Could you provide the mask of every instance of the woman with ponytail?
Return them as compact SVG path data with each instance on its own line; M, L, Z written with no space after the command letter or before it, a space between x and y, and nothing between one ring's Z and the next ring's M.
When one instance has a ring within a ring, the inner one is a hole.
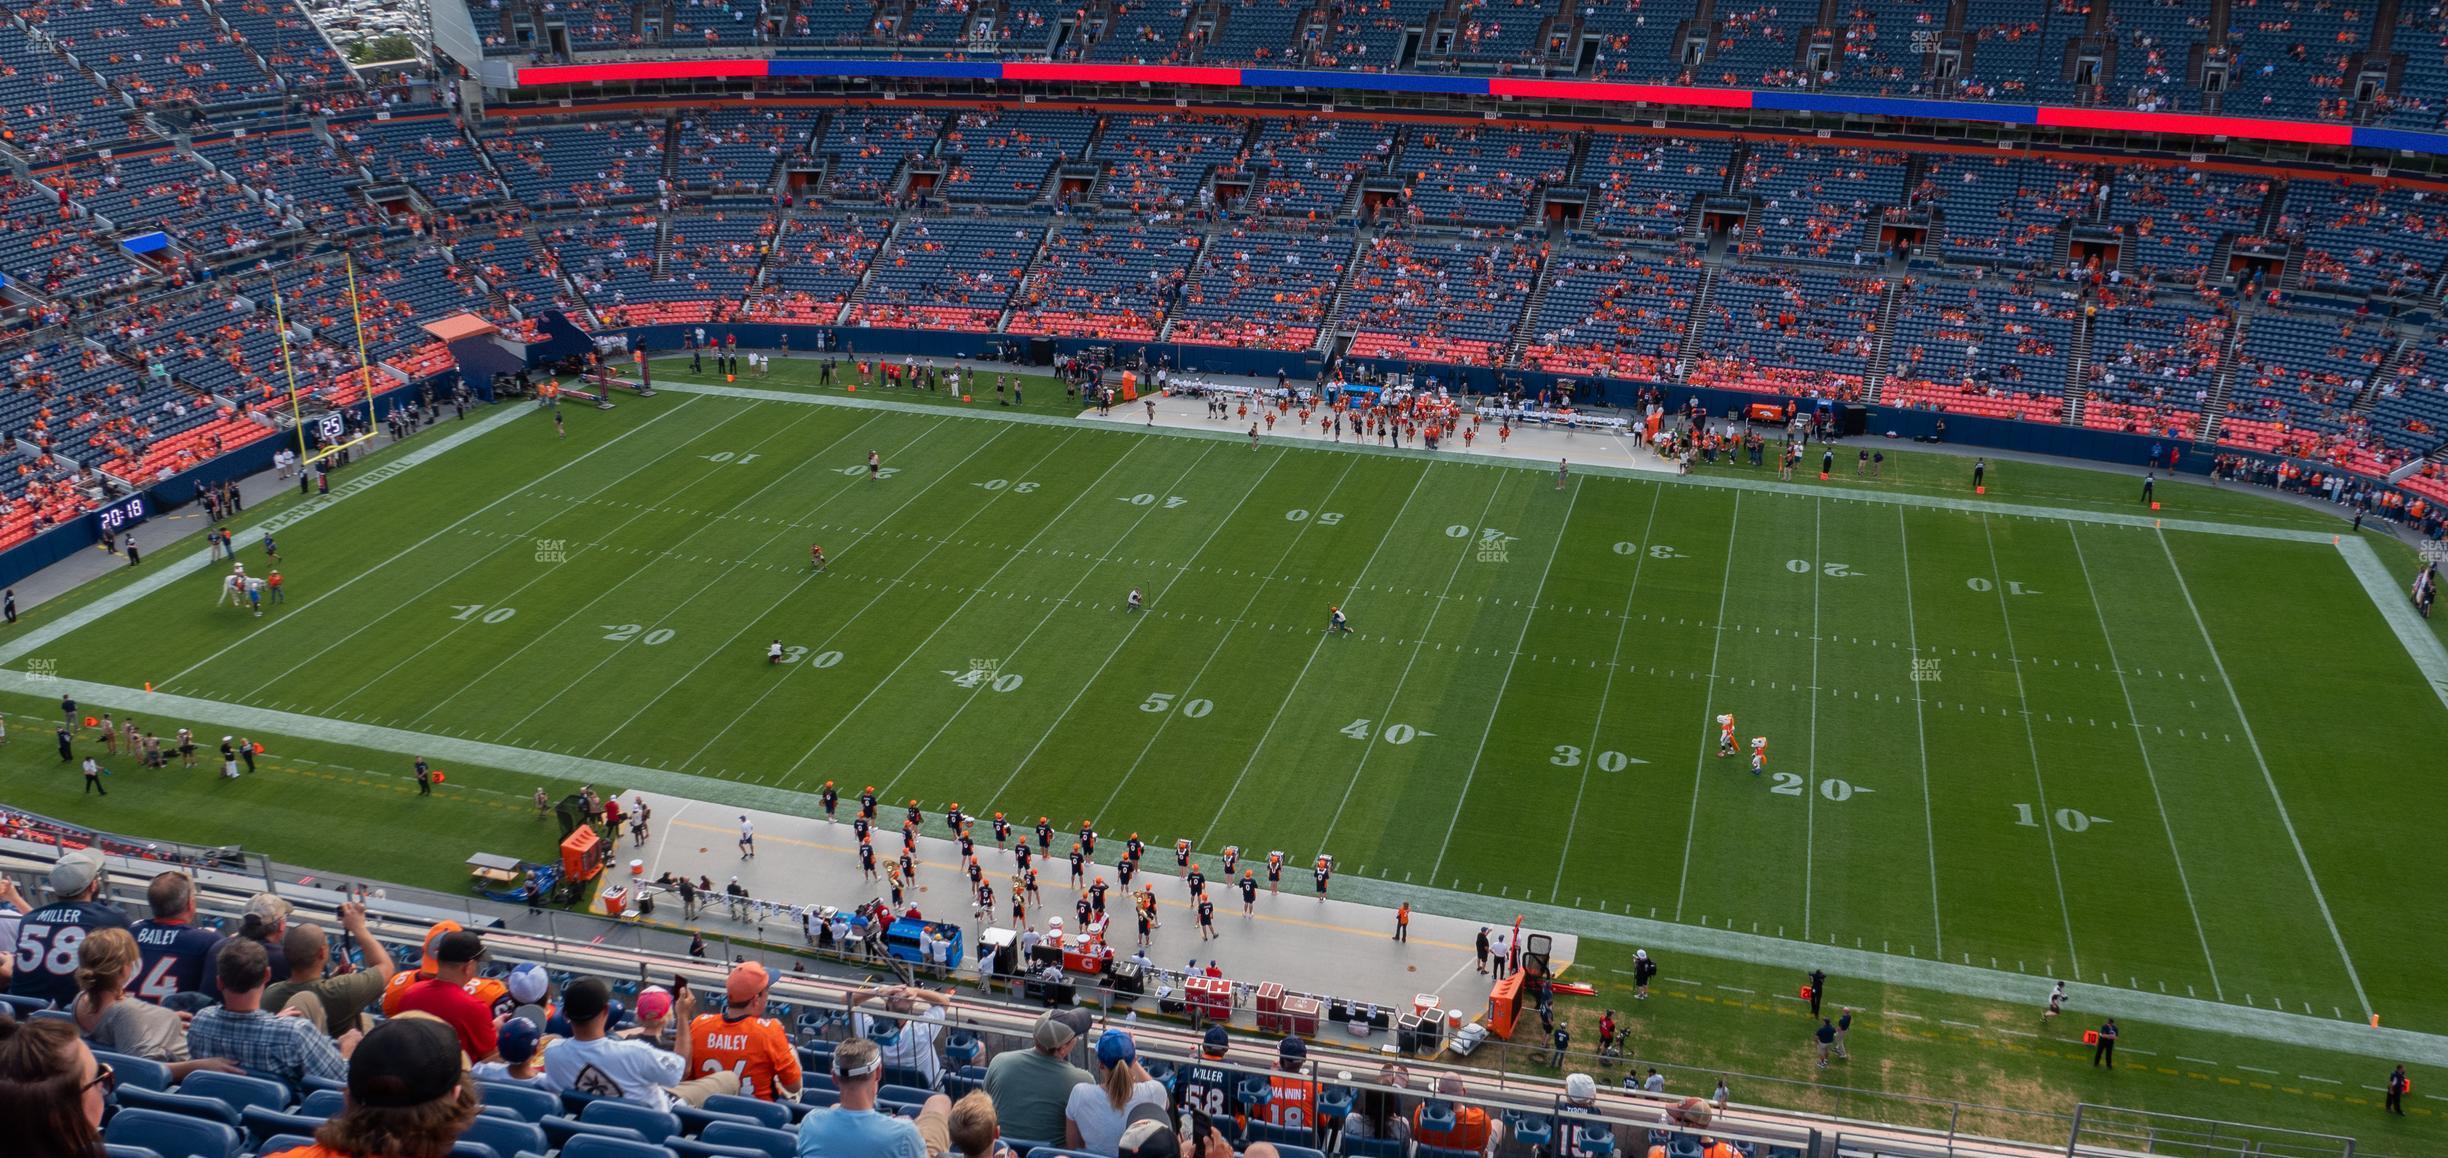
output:
M104 928L89 934L79 946L78 993L70 1007L77 1026L96 1049L167 1063L174 1080L200 1069L236 1073L244 1071L225 1059L191 1060L187 1044L186 1019L180 1014L130 996L125 989L140 967L140 951L132 935L126 929Z

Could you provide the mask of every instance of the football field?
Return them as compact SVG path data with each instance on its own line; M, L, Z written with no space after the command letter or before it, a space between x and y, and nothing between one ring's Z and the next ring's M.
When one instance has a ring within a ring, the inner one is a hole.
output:
M572 410L567 440L526 417L281 532L287 601L260 617L214 602L228 564L212 564L93 619L41 650L62 677L684 775L708 801L874 785L883 798L1122 836L1336 860L1340 872L1438 893L1470 893L2336 1019L2448 1032L2433 976L2448 926L2413 916L2447 876L2430 848L2448 794L2427 768L2448 713L2327 530L2188 524L2182 531L2053 504L2011 512L1845 482L1737 487L1511 466L939 411L671 392L605 413ZM1741 755L1720 757L1718 715L1733 714ZM250 573L270 563L242 538Z

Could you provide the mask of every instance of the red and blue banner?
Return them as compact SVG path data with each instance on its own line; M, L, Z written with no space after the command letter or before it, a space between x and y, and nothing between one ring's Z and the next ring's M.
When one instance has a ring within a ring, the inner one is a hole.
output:
M845 59L725 59L534 66L517 69L517 87L698 79L726 80L800 76L869 79L954 79L1021 82L1303 89L1322 92L1408 92L1584 102L1635 103L1670 107L1751 109L2046 126L2079 129L2361 147L2448 155L2448 133L2317 122L2108 109L1882 97L1788 90L1763 90L1509 77L1441 76L1303 69L849 58Z

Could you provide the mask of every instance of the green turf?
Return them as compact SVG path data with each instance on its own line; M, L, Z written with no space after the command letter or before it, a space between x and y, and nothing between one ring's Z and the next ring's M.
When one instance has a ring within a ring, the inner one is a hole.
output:
M2448 1030L2431 975L2448 933L2400 907L2440 888L2437 860L2418 855L2443 792L2402 772L2405 738L2437 731L2442 709L2331 546L1849 500L1837 485L1770 494L1588 475L1560 493L1548 473L1474 464L976 420L960 411L896 413L670 394L570 416L568 440L526 421L282 534L292 602L261 619L211 604L216 578L202 573L78 631L51 649L61 675L805 791L829 778L917 798L1218 845L1333 852L1349 873L1787 937L2137 987L2360 1021L2356 983L2393 1026ZM469 769L464 800L500 794L478 824L378 819L281 837L309 862L379 847L441 881L474 844L516 840L526 779ZM2114 509L2122 477L2016 464L1989 496L2013 502L2029 477L2047 506ZM2168 487L2172 515L2334 525L2247 493ZM245 809L183 811L152 800L160 836L252 840ZM1715 756L1715 712L1772 741L1768 776ZM1899 458L1885 487L1936 489L1960 462ZM65 780L42 791L81 820L97 818ZM18 758L45 766L44 739L19 720ZM359 769L400 756L307 757ZM831 573L810 574L808 543L826 545ZM873 448L892 473L871 483L861 463ZM1336 602L1357 633L1322 632ZM794 662L764 662L778 637Z

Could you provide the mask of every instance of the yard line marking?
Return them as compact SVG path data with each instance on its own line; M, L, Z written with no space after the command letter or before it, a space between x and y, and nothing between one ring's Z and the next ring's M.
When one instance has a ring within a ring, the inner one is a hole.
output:
M1704 703L1703 738L1695 764L1695 784L1689 816L1674 918L1680 922L1687 891L1692 847L1695 843L1698 805L1709 756L1709 722L1705 716L1714 703ZM1723 625L1730 589L1730 580L1739 522L1741 492L1737 491L1729 522L1727 557L1720 583L1721 598L1716 620L1719 627ZM1712 652L1707 687L1712 701L1714 694L1714 682L1725 632L1712 631Z
M921 758L965 712L967 707L978 702L985 690L982 686L970 689L970 694L951 712L925 742L919 745L904 764L886 783L882 791L884 797L889 798L899 779L908 774ZM1108 551L1117 550L1132 537L1159 508L1154 503L1142 508ZM1010 656L1017 656L1044 626L1052 619L1059 608L1058 604L1050 608L1011 649ZM1201 452L1167 489L1177 489L1215 448L1211 446ZM1094 573L1094 567L1083 568L1062 597L1067 602ZM1172 580L1178 580L1181 572L1176 570Z
M2164 532L2156 536L2209 654L2215 673L2228 692L2230 703L2282 823L2287 832L2325 924L2327 925L2363 1014L2369 1016L2372 1009L2304 847L2296 831L2255 732L2246 715L2239 694L2193 597Z
M2018 701L2028 705L2028 697L2017 655L2006 597L2008 588L1997 559L1993 532L1987 515L1982 515L1982 526L1992 568L1991 582L1999 602L2002 629L2006 638L2009 664L2016 682ZM2070 905L2066 897L2053 838L2053 827L2045 822L2040 825L2046 845L2057 890L2069 948L2069 963L2074 974L2080 976L2079 954L2075 946L2070 914ZM2036 737L2029 716L2024 714L2022 721L2034 774L2039 813L2044 819L2050 815L2036 742Z
M1432 633L1435 624L1445 605L1445 600L1441 598L1432 608L1426 623L1419 632L1421 639L1415 641L1389 696L1386 712L1380 719L1390 718L1418 658L1424 649L1425 638ZM1319 841L1321 852L1325 849L1357 785L1364 776L1366 767L1376 750L1386 746L1381 740L1373 740L1364 745L1361 757L1347 783L1345 791L1324 832ZM1476 549L1474 542L1466 536L1463 551L1458 552L1445 584L1444 591L1449 593L1453 583L1459 574L1463 563ZM1492 510L1498 496L1502 493L1504 480L1500 479L1492 489L1480 516L1474 521L1476 526L1486 526L1488 512ZM1526 616L1524 622L1524 638L1530 616ZM1545 574L1543 569L1541 581L1543 586ZM1553 549L1548 563L1552 564ZM1508 674L1511 663L1516 661L1508 661Z
M694 675L717 656L727 654L747 632L750 626L763 621L786 602L795 597L820 573L812 567L800 572L800 577L765 608L745 622L721 643L706 651L700 659L676 679L670 681L643 705L630 712L627 717L583 754L591 757L601 751L631 725L645 718L653 707L674 690L687 685ZM937 424L918 436L896 447L895 458L911 451L928 437L944 428L943 424ZM981 449L995 440L989 438L940 475L936 482L956 471ZM821 510L842 495L851 493L852 487L836 487L812 509ZM828 557L828 563L846 557L867 539L862 536ZM795 529L804 529L806 524L794 521L784 521L781 529L765 542L767 548L783 534ZM918 488L895 508L895 512L934 488L931 482L927 487ZM822 451L805 456L807 462L822 461L824 455ZM845 439L863 426L844 434Z
M701 521L663 549L629 570L620 581L599 584L597 594L542 631L535 633L523 644L506 654L475 677L462 681L456 689L434 701L406 725L412 728L421 726L425 720L527 652L553 633L573 622L615 591L624 589L626 581L645 571L659 558L668 557L673 549L693 538L704 529L717 525L713 519ZM365 693L432 648L457 636L467 625L467 621L462 621L437 634L425 644L391 665L371 680L365 682L331 705L336 708ZM626 503L635 511L609 528L598 532L595 540L572 554L572 558L606 542L613 535L660 508L652 505ZM537 568L534 575L506 593L494 597L491 601L497 606L509 604L509 600L533 586L558 574L560 567ZM720 471L710 471L673 492L675 497L695 486L719 476ZM800 467L792 467L758 490L759 494L777 484ZM556 699L570 687L576 686L584 680L566 682L551 698ZM771 442L781 431L756 441L755 447L761 448ZM497 734L506 735L516 727L514 723ZM532 710L517 723L523 723L535 714ZM795 422L783 429L796 429ZM844 433L843 439L859 427ZM812 460L802 460L801 466Z
M2217 1067L2219 1063L2212 1061L2184 1056L2185 1055L2176 1055L2176 1060L2209 1067Z
M1291 705L1315 660L1323 649L1327 635L1321 634L1300 671L1288 687L1286 693L1232 784L1210 823L1197 842L1198 847L1205 847L1268 741L1284 712ZM1367 575L1436 464L1432 462L1422 468L1411 490L1392 518L1342 601L1347 601L1360 590L1359 580Z
M987 798L985 807L990 808L1012 784L1051 736L1076 708L1089 689L1095 686L1121 652L1135 636L1138 623L1135 617L1087 680L1016 763L1013 769ZM1183 577L1197 569L1190 564L1204 555L1222 529L1231 523L1272 473L1288 456L1277 453L1240 498L1193 551L1184 557L1184 564L1175 567L1150 604L1160 603ZM1095 815L1107 814L1122 788L1118 782L1106 803ZM1159 723L1159 732L1175 713L1167 712ZM1295 533L1294 542L1307 530L1307 521ZM1270 579L1262 579L1257 589L1262 590ZM1186 689L1183 697L1191 696Z
M1635 572L1625 598L1623 611L1618 617L1619 624L1599 702L1599 707L1587 751L1599 751L1599 738L1603 731L1606 706L1611 695L1612 683L1620 661L1621 648L1631 621L1631 611L1648 551L1636 553ZM1567 814L1567 831L1560 847L1556 878L1551 884L1551 895L1559 893L1572 839L1577 827L1577 818L1586 793L1591 763L1584 763L1573 806ZM1664 488L1654 488L1652 502L1639 543L1650 544L1656 514L1661 502Z
M2357 538L2340 540L2336 548L2444 706L2448 706L2448 649L2416 613L2406 593L2366 541Z
M1915 734L1923 792L1923 807L1931 889L1934 945L1934 954L1944 958L1943 929L1939 900L1939 880L1935 854L1935 836L1927 751L1923 699L1916 687L1913 702L1916 721ZM1897 509L1899 530L1900 560L1907 616L1907 647L1910 654L1918 655L1917 626L1912 597L1909 558L1909 531L1905 508Z
M1816 722L1819 698L1814 693L1811 697L1806 748L1806 790L1804 794L1806 814L1804 905L1802 929L1803 940L1810 939L1812 911L1811 899L1815 845L1815 800L1818 794L1816 775ZM1812 581L1812 646L1811 685L1815 691L1819 682L1819 646L1821 614L1823 523L1824 501L1815 501L1812 505L1814 520L1814 535Z
M1110 813L1114 804L1154 746L1179 714L1168 712L1160 720L1158 725L1117 782L1096 815L1103 815ZM1302 523L1266 577L1253 590L1242 608L1227 622L1236 624L1243 620L1255 606L1269 584L1277 581L1272 572L1281 569L1299 543L1303 541L1307 530L1316 525L1315 520L1307 520ZM1186 702L1200 687L1199 683L1228 644L1231 637L1228 633L1219 637L1214 646L1185 686L1182 696ZM1319 502L1321 509L1326 499L1337 493L1356 462L1356 458L1345 464L1344 470L1326 490ZM1013 777L1019 773L1016 768Z
M1548 558L1543 566L1533 597L1533 611L1524 617L1504 673L1490 701L1490 710L1479 743L1467 768L1464 782L1456 796L1448 828L1430 874L1432 881L1449 849L1452 836L1458 826L1459 819L1467 805L1468 793L1482 759L1506 690L1516 666L1529 629L1535 618L1537 605L1543 599L1545 585L1552 571L1552 566L1570 529L1570 520L1583 487L1581 480L1575 480L1565 512L1556 532ZM1361 777L1357 770L1345 793L1345 804ZM1404 680L1397 680L1394 697L1398 699ZM1365 750L1360 768L1364 770L1369 752ZM1406 680L1411 668L1407 663L1402 678ZM1453 574L1458 575L1461 562L1457 560ZM1388 715L1392 713L1394 700L1389 700ZM1492 509L1495 497L1492 492L1488 509ZM1484 509L1479 523L1486 523L1486 513ZM1338 820L1343 808L1340 804L1335 815ZM1594 762L1597 758L1594 749L1589 758ZM1334 824L1330 822L1328 834L1332 833ZM1452 575L1446 585L1450 591ZM1436 618L1432 612L1430 626ZM1413 656L1414 661L1418 654L1415 649Z
M1023 555L1016 552L1011 554L957 606L939 620L930 632L830 728L789 768L779 778L786 783L849 721L857 717L874 696L925 650L940 633ZM1086 485L1051 519L1030 536L1022 548L1030 546L1057 526L1063 525L1071 511L1138 449L1134 446L1127 449ZM1054 452L1069 442L1067 438L1048 450L1031 469L1053 457ZM997 497L1008 494L1007 490L994 493Z
M2136 728L2133 735L2146 777L2163 822L2163 828L2205 959L2215 997L2224 1001L2223 989L2177 842L2156 776L2148 745ZM2079 529L2068 524L2068 533L2100 626L2110 665L2116 672L2116 680L2123 695L2128 717L2138 721L2139 716L2092 578L2080 540Z
M515 489L463 516L370 568L361 571L300 605L297 611L282 616L217 650L166 679L154 682L157 688L170 688L176 681L210 663L239 646L299 617L307 610L365 578L381 572L450 531L528 491L533 486L543 482L634 435L687 409L687 405L677 406L592 449L525 486ZM643 461L594 493L614 487L682 449L676 446L663 455ZM293 672L373 625L372 621L332 641L282 674ZM498 548L418 593L420 598L498 552ZM530 531L552 520L550 515L530 526ZM195 565L198 570L211 561L208 557Z
M2245 1071L2275 1076L2280 1071L2258 1067L2237 1064L2233 1067Z

